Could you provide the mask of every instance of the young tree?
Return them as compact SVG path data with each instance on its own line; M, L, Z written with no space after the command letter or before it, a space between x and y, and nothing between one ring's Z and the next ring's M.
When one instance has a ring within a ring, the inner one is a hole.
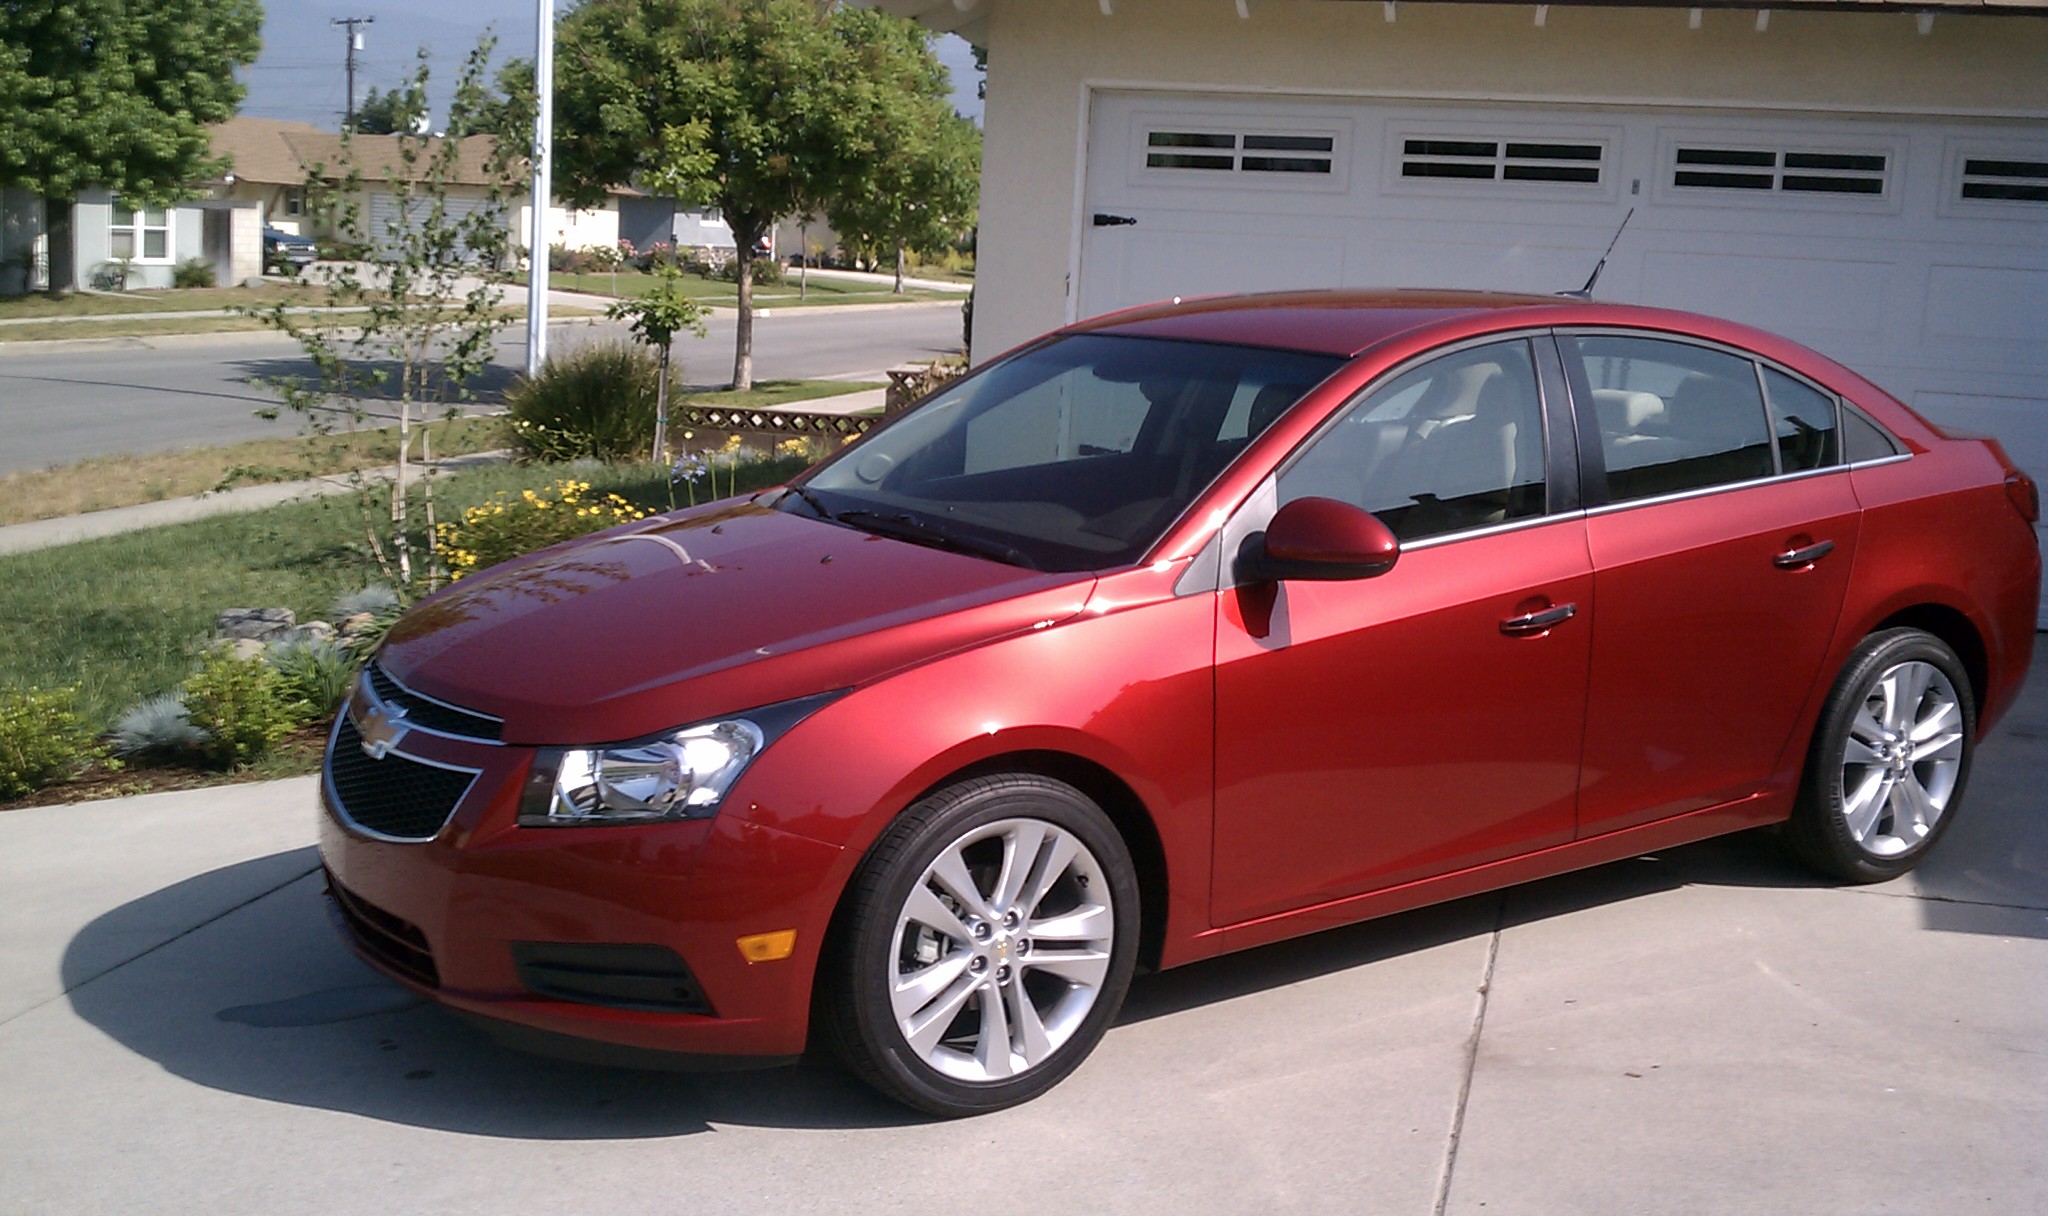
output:
M270 381L286 405L319 426L338 416L352 423L371 418L395 425L395 471L389 498L390 558L373 531L372 547L392 578L405 585L416 579L408 534L409 469L415 434L432 413L454 414L451 401L471 397L470 382L492 361L494 337L511 319L500 309L516 254L510 220L529 172L522 145L479 136L461 140L422 135L429 71L424 49L412 77L398 90L397 129L391 136L343 136L338 166L312 165L306 182L316 224L340 241L372 250L367 262L344 263L327 281L325 304L357 308L340 314L292 312L281 302L253 315L297 340L316 367L316 377ZM487 36L465 61L450 120L464 118L464 98L477 96L493 40ZM365 205L371 191L390 197L383 219L373 221ZM480 192L465 200L450 192L460 183Z
M644 296L614 304L607 311L608 318L628 320L631 333L639 341L655 349L658 355L656 418L651 458L658 463L666 463L670 374L673 339L679 332L689 332L701 337L705 333L703 305L687 294L681 282L682 271L673 261L663 260L657 268L657 281Z
M56 293L76 286L71 216L79 191L100 185L133 205L175 202L189 184L215 170L207 127L233 116L245 92L233 71L256 60L262 14L259 0L8 0L0 3L0 188L19 188L43 196L49 246L49 283Z
M883 103L899 78L863 79L873 60L861 53L878 23L899 20L805 0L586 0L564 19L557 41L556 147L558 188L571 203L594 203L608 185L624 182L691 204L717 206L733 232L738 274L738 320L732 386L743 389L752 384L752 271L757 249L778 217L818 211L855 181L878 150L873 137Z

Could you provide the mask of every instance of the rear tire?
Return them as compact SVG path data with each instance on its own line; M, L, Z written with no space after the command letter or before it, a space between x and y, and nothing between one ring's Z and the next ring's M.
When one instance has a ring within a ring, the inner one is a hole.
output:
M1128 849L1111 821L1091 800L1070 786L1033 773L972 778L934 794L905 811L874 845L853 882L821 980L818 1019L827 1042L851 1071L888 1096L927 1113L953 1118L1001 1109L1036 1098L1071 1073L1092 1050L1118 1012L1136 964L1139 894Z
M1870 635L1852 655L1829 695L1811 744L1797 804L1783 836L1793 856L1825 874L1851 882L1880 882L1907 872L1924 859L1953 820L1962 798L1976 744L1975 706L1968 675L1953 650L1933 634L1902 627Z

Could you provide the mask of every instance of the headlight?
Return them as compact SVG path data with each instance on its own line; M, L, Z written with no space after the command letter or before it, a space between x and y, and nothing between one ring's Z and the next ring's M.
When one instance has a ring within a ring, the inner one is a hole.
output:
M599 747L542 749L537 757L520 807L519 824L530 827L622 824L706 818L714 814L730 788L759 753L788 728L839 694L829 693L751 711L742 716L696 724L650 738Z

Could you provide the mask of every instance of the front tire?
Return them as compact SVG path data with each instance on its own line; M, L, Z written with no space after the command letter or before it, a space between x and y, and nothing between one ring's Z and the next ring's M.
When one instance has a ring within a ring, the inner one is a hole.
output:
M1925 857L1953 819L1964 790L1976 742L1975 708L1968 675L1952 649L1938 638L1918 629L1903 628L1874 633L1855 651L1830 694L1811 746L1799 798L1784 837L1798 859L1830 876L1853 882L1883 881L1909 871Z
M1136 962L1139 896L1128 848L1097 804L1070 786L1033 773L971 778L931 796L905 811L874 846L854 881L821 989L820 1020L829 1044L854 1073L891 1098L931 1114L954 1117L999 1110L1037 1097L1071 1073L1091 1051L1119 1010Z

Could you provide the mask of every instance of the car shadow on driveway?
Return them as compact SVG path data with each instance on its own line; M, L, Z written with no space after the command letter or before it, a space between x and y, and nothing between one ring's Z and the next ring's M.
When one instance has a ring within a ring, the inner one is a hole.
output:
M719 1124L818 1129L882 1128L922 1121L829 1066L814 1064L757 1072L678 1074L605 1068L515 1053L371 971L344 948L327 920L314 849L305 847L216 869L133 900L96 918L67 942L61 970L70 1005L82 1020L174 1075L223 1091L409 1125L491 1136L564 1140L666 1137L706 1131ZM1785 859L1768 832L1746 832L1337 929L1137 979L1118 1023L1131 1026L1515 927L1694 886L1778 889L1835 887ZM1861 892L1919 901L1924 929L2010 935L2023 918L2048 937L2048 917L2016 918L2011 909L2048 909L2048 818L2039 813L2039 791L2048 780L2047 688L2039 688L1981 752L1965 809L1940 850L1915 875Z

